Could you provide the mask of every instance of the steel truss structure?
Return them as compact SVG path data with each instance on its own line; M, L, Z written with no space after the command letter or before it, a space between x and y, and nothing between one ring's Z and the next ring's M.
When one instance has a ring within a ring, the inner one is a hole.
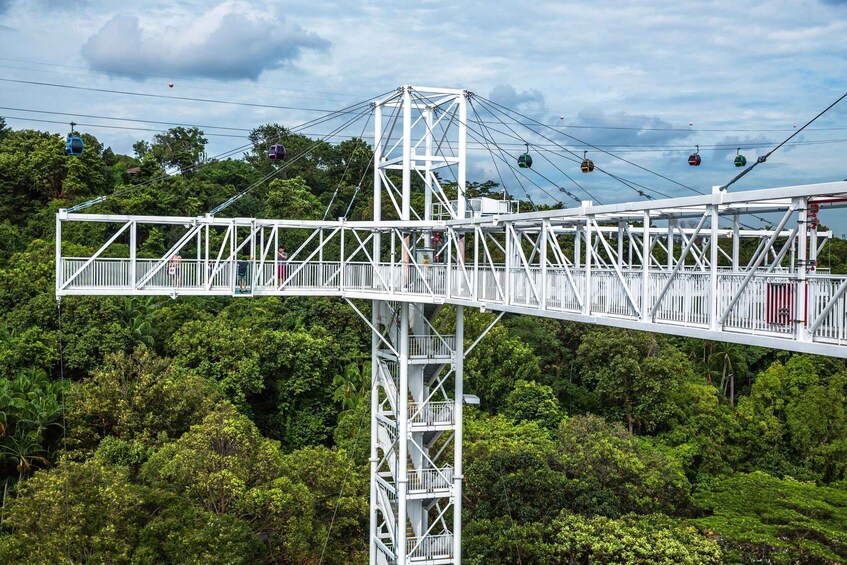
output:
M461 529L464 308L526 314L847 358L847 276L832 274L818 264L819 254L833 234L818 229L818 212L847 203L847 181L733 193L713 189L709 195L607 205L584 202L579 208L508 214L509 205L474 206L465 198L467 91L405 87L374 105L374 220L361 222L242 218L132 216L59 212L56 221L56 295L105 295L336 296L346 298L372 329L371 508L371 564L461 563ZM99 250L87 257L64 257L62 239L77 236L76 229L101 240ZM165 253L151 253L145 244L153 227L164 233L169 244ZM754 230L745 226L753 214L773 219L772 228ZM371 315L360 311L354 298L372 301ZM284 245L290 252L283 263L275 250ZM447 172L456 176L450 187L442 180Z

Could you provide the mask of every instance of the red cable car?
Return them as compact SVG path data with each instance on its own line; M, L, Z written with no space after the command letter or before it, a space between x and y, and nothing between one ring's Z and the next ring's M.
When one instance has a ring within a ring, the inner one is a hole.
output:
M691 154L688 159L688 164L691 166L700 166L701 162L701 157L699 154L699 145L695 145L696 149L695 153Z

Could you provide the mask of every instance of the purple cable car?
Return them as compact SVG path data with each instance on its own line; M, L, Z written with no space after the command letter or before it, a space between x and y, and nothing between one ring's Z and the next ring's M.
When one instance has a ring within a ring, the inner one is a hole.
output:
M271 145L268 151L268 159L275 161L281 161L285 159L287 154L285 147L281 144L275 144Z

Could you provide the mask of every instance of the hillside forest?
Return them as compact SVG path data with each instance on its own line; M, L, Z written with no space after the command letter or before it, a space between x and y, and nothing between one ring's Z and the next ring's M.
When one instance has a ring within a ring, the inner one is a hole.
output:
M114 195L86 212L199 216L264 177L279 166L266 160L267 140L280 138L292 154L310 148L306 157L291 164L226 210L227 216L320 219L332 200L329 218L370 219L372 212L371 179L372 148L360 138L336 144L316 142L272 123L255 129L242 156L200 162L207 142L201 130L177 127L135 144L133 155L117 154L87 133L82 156L66 156L63 137L43 131L12 129L0 120L0 563L367 564L368 546L370 331L346 302L331 298L66 297L57 305L54 276L56 210L102 195ZM465 360L465 391L481 398L480 406L466 408L463 556L469 564L842 563L847 561L847 370L844 360L523 316L505 316ZM100 246L99 234L78 230L64 238L64 254L84 256ZM156 257L171 247L173 234L152 228L140 237L140 253ZM834 239L820 265L847 274L847 241ZM469 342L494 319L494 314L466 309L465 336ZM471 183L468 195L502 194L496 182Z

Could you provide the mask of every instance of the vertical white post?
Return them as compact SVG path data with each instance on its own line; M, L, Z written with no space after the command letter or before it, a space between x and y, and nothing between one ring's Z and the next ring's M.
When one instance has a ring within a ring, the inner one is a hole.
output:
M377 438L378 430L379 393L376 384L378 378L379 364L378 354L379 338L376 331L372 330L371 363L372 367L371 378L371 441L370 464L370 493L369 526L370 543L369 554L369 565L377 565L377 514L378 500L377 496L378 446ZM373 217L376 222L381 221L381 179L379 166L381 162L382 146L382 106L375 103L373 107L374 119L373 178ZM373 250L372 257L375 264L373 269L378 269L381 262L381 235L377 230L373 237ZM374 328L378 330L380 303L373 300L371 320Z
M340 270L339 275L339 290L343 291L345 286L345 234L346 228L342 225L340 232L340 261L339 266Z
M206 223L205 228L205 243L203 269L203 275L202 279L204 282L204 288L208 289L210 287L209 274L209 266L210 244L209 231L210 233L210 227L208 223Z
M235 256L237 229L234 220L231 220L229 228L230 232L230 261L231 265L230 272L230 283L233 294L235 291L236 285L237 257Z
M458 142L458 156L457 185L458 197L457 210L459 218L464 219L466 215L466 178L467 166L466 162L467 144L467 102L466 93L462 93L458 99L459 114L458 133L459 137ZM463 245L460 250L464 251Z
M650 216L648 211L643 211L643 218L642 256L642 304L641 321L649 321L650 303L650 279L649 275L651 246L650 225Z
M574 268L579 269L581 265L581 258L582 230L582 226L579 224L575 225L574 254Z
M586 216L585 237L585 286L583 310L583 314L590 315L592 302L591 271L593 254L592 233L592 222L593 216Z
M474 228L474 290L472 296L475 300L480 300L479 289L479 256L480 238L485 236L479 225Z
M668 219L667 242L667 269L674 269L674 233L675 221L672 217Z
M710 325L710 329L714 330L718 330L718 319L720 315L719 308L718 275L718 235L719 223L718 204L716 203L711 206L710 257L710 291L711 299L709 315ZM719 185L712 188L713 195L717 195L717 199L722 192Z
M740 237L739 215L737 211L733 215L733 231L732 254L732 272L738 272L739 270Z
M381 202L382 190L380 167L382 155L382 105L374 105L374 150L373 157L374 161L373 166L373 220L377 222L381 221L381 210L382 206ZM378 267L381 262L381 235L379 231L375 231L373 238L373 252L372 257Z
M433 145L433 136L432 132L433 122L433 111L431 107L426 107L425 112L426 131L425 134L425 144L426 158L424 176L424 219L428 221L432 219L432 161L431 161ZM425 235L426 247L432 247L432 231L428 229Z
M275 287L279 287L282 283L279 276L280 269L279 256L278 249L279 251L279 226L275 225L273 228L273 238L274 244L273 249L274 263L274 267L272 279L275 283Z
M399 351L399 398L398 429L399 436L398 445L398 460L396 464L398 513L396 524L397 530L395 539L398 540L396 551L398 560L396 565L406 565L407 553L407 543L406 530L408 518L407 514L408 476L407 467L409 431L408 432L409 360L409 313L410 305L406 303L400 303L401 319Z
M541 239L539 255L541 263L541 281L540 300L539 309L545 309L547 303L546 299L547 295L547 249L548 227L548 221L542 221Z
M376 479L378 470L378 427L379 393L377 384L379 367L378 349L379 343L379 337L376 330L379 329L379 318L380 302L372 301L371 305L372 309L371 318L372 328L371 361L371 386L370 457L370 497L369 520L369 538L370 542L369 557L369 565L376 565L377 549L376 545L377 533L377 483Z
M412 114L411 87L404 87L403 98L403 136L402 179L401 220L406 221L410 221L411 191L411 164L412 142L411 138Z
M513 244L511 235L510 224L506 223L504 225L505 241L505 271L504 294L504 304L511 304L511 294L512 278L511 274L512 262L512 248Z
M130 281L130 285L134 290L137 279L137 234L137 224L133 219L130 226L130 247L129 251L130 267L129 271Z
M56 290L59 291L63 283L63 263L61 243L62 241L62 223L61 216L64 212L64 210L60 210L56 216L56 224L55 229L56 233L55 254L55 272Z
M806 341L807 305L807 288L808 282L807 278L808 258L808 199L804 197L800 199L798 219L798 231L797 282L795 301L796 319L795 330L795 338L799 341ZM780 225L777 229L781 229Z
M453 564L461 565L462 519L461 521L462 503L463 460L463 368L464 346L464 329L463 306L456 306L456 315L455 348L454 354L455 402L454 468L453 507L454 512L453 525Z
M623 268L623 258L624 236L625 223L620 221L618 225L617 240L617 260L618 268L621 269Z

